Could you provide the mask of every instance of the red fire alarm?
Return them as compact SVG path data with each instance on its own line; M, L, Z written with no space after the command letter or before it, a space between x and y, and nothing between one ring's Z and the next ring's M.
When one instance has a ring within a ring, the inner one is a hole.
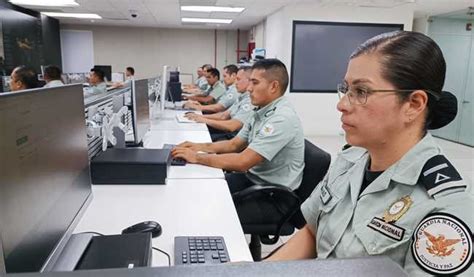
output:
M466 31L471 31L472 29L472 23L467 23L466 26Z

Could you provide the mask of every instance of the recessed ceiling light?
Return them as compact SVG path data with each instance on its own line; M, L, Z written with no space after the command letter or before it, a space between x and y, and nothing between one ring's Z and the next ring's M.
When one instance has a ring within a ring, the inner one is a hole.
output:
M182 22L195 23L213 23L226 24L230 24L232 21L232 19L222 19L204 18L182 18Z
M52 17L62 17L71 18L90 19L102 19L102 17L96 14L80 13L66 13L48 12L41 12L41 14Z
M79 4L73 0L10 0L9 2L13 4L20 5L41 6L45 6L64 7L72 7L79 6Z
M181 10L184 11L203 12L228 12L239 13L246 9L245 8L237 7L231 7L213 6L181 6Z

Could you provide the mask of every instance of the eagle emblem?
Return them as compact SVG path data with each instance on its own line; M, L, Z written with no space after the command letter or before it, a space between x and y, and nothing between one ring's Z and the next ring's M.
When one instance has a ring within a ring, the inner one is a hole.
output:
M428 242L426 243L428 247L425 249L431 254L441 257L445 257L450 255L454 252L455 248L454 247L450 248L449 247L461 241L461 239L446 239L444 235L439 235L436 237L426 231L422 231L427 237L431 245L428 244Z

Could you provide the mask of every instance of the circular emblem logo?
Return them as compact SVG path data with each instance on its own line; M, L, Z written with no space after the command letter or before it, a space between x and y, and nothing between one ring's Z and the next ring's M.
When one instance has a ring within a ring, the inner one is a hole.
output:
M228 99L232 99L233 98L233 94L231 93L230 93L227 95Z
M244 104L242 107L243 110L245 111L249 111L250 109L250 105L248 104Z
M424 219L415 229L412 246L412 253L416 262L422 269L431 274L436 275L455 275L460 273L467 269L471 264L472 254L472 235L466 224L454 216L447 214L437 213L439 214L431 214Z

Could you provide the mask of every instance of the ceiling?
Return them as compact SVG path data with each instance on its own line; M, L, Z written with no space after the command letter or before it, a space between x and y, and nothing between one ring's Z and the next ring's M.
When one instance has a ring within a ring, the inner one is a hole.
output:
M75 0L81 6L72 8L49 8L29 6L24 7L39 11L47 11L85 13L96 13L104 18L99 20L60 19L61 24L80 24L149 27L176 28L239 29L246 30L259 23L267 16L285 6L293 4L315 4L323 6L339 6L343 5L358 6L366 6L388 8L403 5L412 5L415 12L415 17L431 16L466 9L470 6L474 6L474 0ZM244 11L240 14L222 13L208 13L180 12L180 5L211 5L222 6L245 7ZM196 17L233 19L233 23L220 25L212 24L199 24L181 23L181 17ZM136 18L131 17L132 13L137 14Z

